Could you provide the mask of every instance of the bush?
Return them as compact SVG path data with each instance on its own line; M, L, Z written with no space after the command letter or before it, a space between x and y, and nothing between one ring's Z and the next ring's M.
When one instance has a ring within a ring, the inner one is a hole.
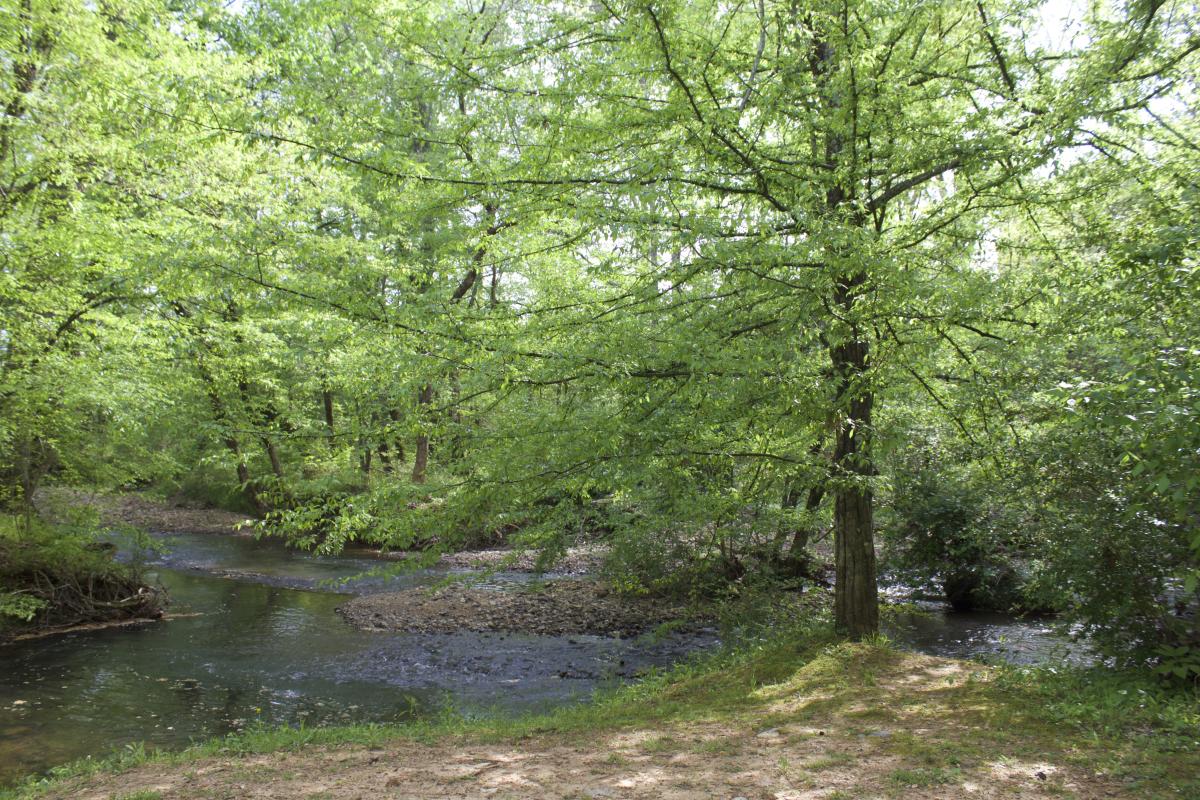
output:
M888 548L886 562L901 578L923 587L937 587L955 610L985 609L1009 611L1022 605L1021 581L1016 567L1011 538L1002 525L998 525L986 497L965 474L956 474L928 455L910 456L897 465L893 477L892 524L883 530Z

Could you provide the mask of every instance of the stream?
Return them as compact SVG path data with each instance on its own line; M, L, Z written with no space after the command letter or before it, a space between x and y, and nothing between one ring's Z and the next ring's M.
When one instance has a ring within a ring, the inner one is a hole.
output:
M249 537L208 534L164 534L156 536L164 550L149 557L153 577L167 587L172 599L170 621L68 634L0 646L0 786L65 762L145 742L148 747L172 748L257 725L316 725L373 721L396 722L452 711L468 714L533 711L587 699L595 689L633 678L648 669L665 667L720 644L715 631L703 630L657 638L561 637L497 633L416 634L363 632L346 624L334 611L351 594L428 585L468 573L463 570L434 569L357 577L388 565L379 559L355 556L317 557ZM1087 654L1039 622L985 614L951 614L933 606L929 613L899 617L887 632L903 646L943 656L1001 658L1017 663L1087 659ZM482 583L497 590L534 579L529 573L497 572Z

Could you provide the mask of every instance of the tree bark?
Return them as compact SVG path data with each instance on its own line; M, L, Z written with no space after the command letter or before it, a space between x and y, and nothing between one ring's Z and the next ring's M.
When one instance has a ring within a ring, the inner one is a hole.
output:
M873 394L865 382L869 352L868 335L855 319L855 305L869 279L864 267L837 270L830 303L837 318L848 328L829 344L832 375L838 388L833 408L837 419L830 488L834 500L835 578L835 627L843 634L857 640L878 632L878 606L872 494L868 480L874 472L870 449ZM857 148L846 148L847 131L839 127L845 101L858 102L853 93L845 98L834 79L839 68L835 46L810 17L805 24L811 34L810 70L821 92L827 128L823 137L824 161L830 169L831 181L825 196L826 223L860 229L868 223L862 210L854 207ZM847 253L833 252L837 261L842 262ZM848 132L853 143L854 128Z
M869 450L874 396L862 383L868 362L869 345L856 329L853 338L831 348L831 363L838 380L838 407L845 411L838 425L832 462L836 575L835 594L835 623L838 630L855 640L877 633L879 623L873 517L873 496L867 481L874 472ZM854 290L863 283L866 277L860 274L839 285L836 298L839 306L848 313L853 302Z

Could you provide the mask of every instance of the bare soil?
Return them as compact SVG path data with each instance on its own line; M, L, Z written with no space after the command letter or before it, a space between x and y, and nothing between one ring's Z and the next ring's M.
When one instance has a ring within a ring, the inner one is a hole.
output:
M557 580L509 591L454 585L433 591L421 588L356 597L338 610L348 622L364 630L433 633L499 631L552 635L592 634L597 635L637 635L665 622L689 618L688 609L661 599L623 596L612 593L602 584L587 580Z
M982 667L913 655L875 680L859 704L839 703L821 688L785 684L764 688L768 702L750 714L666 722L657 727L535 735L501 744L454 736L429 745L404 739L379 747L352 746L311 748L265 755L209 758L175 765L151 764L117 776L94 776L59 785L48 797L99 800L147 796L164 800L253 798L326 800L490 798L596 798L662 800L713 798L760 800L911 798L923 800L1076 798L1080 800L1139 797L1137 789L1082 767L1068 742L1037 752L1018 742L958 760L953 767L942 768L939 753L956 750L962 741L987 732L988 722L957 703L972 695L969 687Z

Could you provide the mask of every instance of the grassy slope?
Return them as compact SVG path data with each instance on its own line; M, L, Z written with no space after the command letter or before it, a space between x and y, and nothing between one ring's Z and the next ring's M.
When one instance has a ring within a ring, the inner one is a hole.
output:
M530 784L510 796L652 796L843 797L1200 797L1200 710L1195 693L1166 693L1158 686L1112 675L1001 670L901 653L883 644L839 644L812 634L717 657L547 716L469 721L446 719L403 728L372 726L310 730L263 730L200 745L182 753L148 755L136 750L104 763L86 762L61 770L54 780L30 785L0 797L110 798L403 796L409 780L418 796L476 796Z

